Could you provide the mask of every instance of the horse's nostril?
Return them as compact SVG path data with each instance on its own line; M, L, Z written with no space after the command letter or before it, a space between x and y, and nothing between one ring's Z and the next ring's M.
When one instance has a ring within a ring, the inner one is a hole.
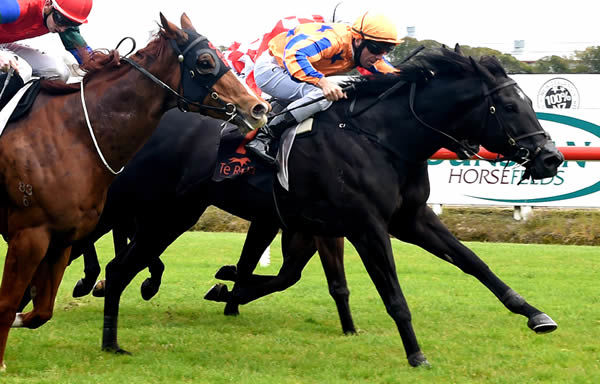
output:
M252 117L259 119L263 117L267 112L267 109L265 105L261 104L258 104L254 106L251 111Z
M546 157L544 160L544 165L549 168L558 168L564 160L563 156L560 154Z

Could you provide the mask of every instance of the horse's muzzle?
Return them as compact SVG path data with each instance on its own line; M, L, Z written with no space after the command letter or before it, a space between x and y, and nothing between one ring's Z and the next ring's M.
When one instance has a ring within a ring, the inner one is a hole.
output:
M558 168L564 161L564 156L555 146L552 142L547 142L542 148L542 149L532 161L530 166L528 168L533 179L541 179L555 176L557 174Z

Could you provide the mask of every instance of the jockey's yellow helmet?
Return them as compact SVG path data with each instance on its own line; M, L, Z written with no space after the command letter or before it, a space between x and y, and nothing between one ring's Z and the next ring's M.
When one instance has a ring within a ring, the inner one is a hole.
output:
M386 16L382 14L369 12L367 11L359 17L357 19L352 26L351 31L354 38L359 38L365 40L369 40L393 44L398 44L402 42L402 39L398 39L398 35L396 25Z

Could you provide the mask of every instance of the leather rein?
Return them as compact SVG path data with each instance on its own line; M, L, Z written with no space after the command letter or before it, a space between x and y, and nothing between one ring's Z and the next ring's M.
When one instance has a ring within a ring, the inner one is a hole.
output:
M116 48L117 50L123 41L127 40L131 40L133 44L131 51L120 59L120 60L128 63L151 80L162 88L168 91L178 99L177 105L181 111L188 112L182 105L197 107L206 110L221 112L232 117L236 115L236 106L230 103L225 103L221 98L219 94L210 87L202 85L210 94L211 98L221 104L223 107L217 107L197 102L190 100L173 89L167 84L161 80L127 56L134 50L136 44L134 39L130 37L126 37L119 42ZM184 72L183 63L186 57L190 52L193 47L207 38L203 36L200 36L188 45L183 52L179 50L176 44L171 45L178 55L178 60L180 63L182 77Z

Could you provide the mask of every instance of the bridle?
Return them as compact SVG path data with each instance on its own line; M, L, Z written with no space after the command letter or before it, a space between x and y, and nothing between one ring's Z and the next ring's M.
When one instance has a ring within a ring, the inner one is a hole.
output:
M229 121L237 116L237 109L234 104L223 101L218 93L212 87L224 73L228 71L228 67L217 74L211 74L213 82L201 84L196 80L197 72L193 70L189 70L187 63L196 61L198 57L207 48L201 49L193 50L194 47L202 42L208 42L207 38L199 34L195 33L196 37L192 42L188 40L182 51L173 39L169 39L173 48L177 54L182 76L181 86L184 90L184 96L127 56L135 49L135 40L130 37L126 37L119 42L116 48L117 50L123 41L130 40L133 42L133 47L129 53L121 58L120 60L128 63L151 80L162 88L168 91L177 98L177 105L179 109L185 112L189 111L189 106L193 106L205 110L221 112L230 117ZM198 95L193 95L194 99L203 100L209 92L211 98L223 106L218 107L191 100L185 96L185 90L184 83L193 82L196 86L201 88L204 91ZM219 61L215 62L220 63L218 56L214 55ZM190 36L191 32L187 31Z
M411 84L409 100L410 111L418 122L428 128L448 138L455 143L465 151L481 160L484 160L493 163L504 161L513 161L522 166L534 159L542 150L542 146L537 146L532 152L524 146L518 143L526 138L538 135L544 135L548 141L549 137L547 131L541 130L521 135L515 137L508 129L506 124L504 124L500 115L496 112L496 108L494 104L493 95L502 89L511 86L517 86L516 82L512 79L498 85L493 88L489 89L486 84L482 81L482 92L487 104L487 108L488 112L483 120L482 131L486 129L490 116L494 116L498 125L504 132L509 146L514 149L513 154L506 156L499 155L495 160L489 160L480 156L451 135L436 128L427 123L417 115L414 108L416 89L416 83Z
M177 54L182 76L181 85L184 90L184 96L178 92L127 56L135 50L136 44L134 39L130 37L123 38L117 45L115 49L116 51L125 40L129 40L133 43L131 50L119 59L129 64L162 88L168 91L177 98L177 105L181 111L187 112L190 105L206 110L221 112L228 116L230 121L237 117L237 108L233 104L224 102L212 87L230 68L222 61L209 45L207 38L194 31L185 31L194 38L191 42L188 40L182 50L173 39L169 39L173 48ZM117 171L112 168L106 160L95 137L87 110L84 93L84 85L82 81L80 88L82 105L87 126L98 155L105 166L112 174L117 175L123 171L123 166ZM209 52L217 65L210 74L202 74L195 68L190 69L190 63L195 63L200 54ZM192 95L193 99L203 100L210 93L211 98L223 106L217 107L190 100L185 94L186 90L184 84L191 84L193 89ZM196 75L205 76L210 76L210 82L200 84L195 80ZM245 118L241 116L242 121L249 125Z

